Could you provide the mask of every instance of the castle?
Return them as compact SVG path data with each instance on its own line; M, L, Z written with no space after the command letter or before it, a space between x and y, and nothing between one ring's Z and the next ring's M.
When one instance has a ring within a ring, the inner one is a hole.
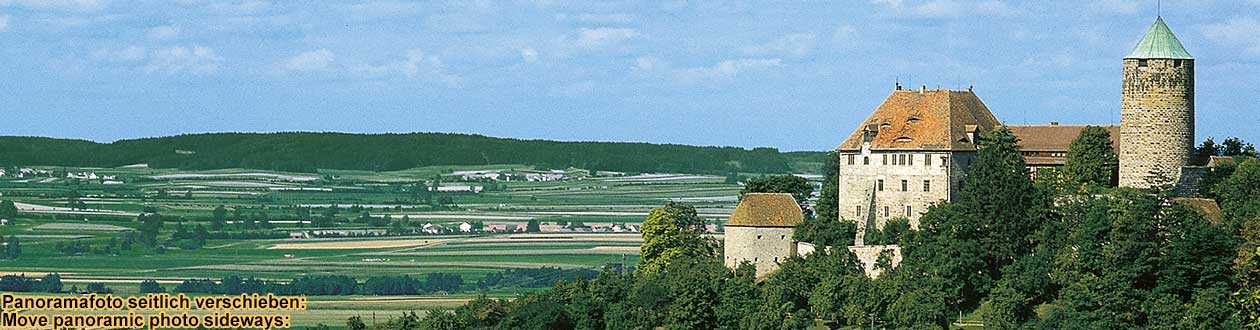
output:
M855 246L849 247L866 266L868 275L877 276L872 271L873 258L888 249L899 255L896 246L865 246L863 239L867 230L882 228L887 221L896 218L906 218L912 228L917 228L919 218L932 204L954 200L976 153L977 138L1002 125L970 87L966 91L920 89L907 91L897 84L892 93L835 150L839 158L838 187L838 212L843 221L855 221L858 225ZM1123 62L1123 87L1120 126L1101 126L1110 131L1119 160L1118 185L1125 187L1142 188L1184 185L1194 177L1190 164L1194 135L1194 59L1159 16ZM791 238L791 228L756 227L748 224L780 223L759 218L758 214L778 214L769 203L750 202L746 197L732 215L725 238L727 266L745 259L755 261L760 275L777 268L777 262L800 252L793 242L762 242L766 234L776 238ZM1063 166L1069 146L1085 126L1064 126L1053 123L1039 126L1008 126L1019 140L1018 144L1033 176L1039 168ZM755 212L745 212L740 209L759 209Z

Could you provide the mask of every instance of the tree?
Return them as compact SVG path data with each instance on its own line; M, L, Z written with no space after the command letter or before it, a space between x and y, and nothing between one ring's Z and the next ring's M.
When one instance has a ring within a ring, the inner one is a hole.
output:
M1220 155L1220 148L1215 142L1213 138L1209 137L1197 147L1194 153L1195 159L1194 163L1199 164L1206 164L1209 160L1211 156L1216 156Z
M63 287L60 275L56 273L52 273L44 275L40 282L40 286L43 292L54 293L58 293L62 291Z
M814 187L805 179L801 177L793 175L780 175L776 176L771 176L755 178L747 180L740 194L741 199L746 193L790 193L796 200L798 204L804 205L812 194Z
M359 316L351 316L347 321L345 329L350 330L366 330L367 326L362 320Z
M225 207L219 204L212 212L212 220L211 224L210 229L215 231L219 231L223 229L228 213Z
M1063 167L1063 172L1067 179L1079 185L1094 187L1105 187L1111 184L1118 162L1117 157L1113 149L1110 133L1105 128L1094 126L1088 126L1081 131L1080 135L1073 140L1070 146L1066 161Z
M540 232L540 225L538 220L534 219L530 219L527 223L526 227L525 232L530 233L535 233Z
M989 274L997 274L1001 268L1030 250L1031 246L1026 237L1040 227L1040 220L1035 218L1050 203L1035 187L1028 174L1024 160L1016 144L1017 139L1008 128L1002 127L986 134L979 142L978 150L959 193L958 204L964 215L977 223L977 238L983 250Z
M1221 153L1225 156L1235 156L1256 157L1256 150L1254 145L1247 143L1236 137L1229 137L1221 144Z
M1239 228L1244 222L1260 216L1260 161L1253 159L1246 159L1239 164L1231 175L1216 185L1213 190L1232 227Z
M165 289L157 282L154 280L145 280L139 283L139 289L140 293L164 293Z
M17 217L18 211L16 207L14 202L7 200L3 201L0 201L0 219L6 219L11 220Z
M653 209L641 226L642 236L644 241L640 247L641 255L636 272L643 274L650 274L663 270L672 260L691 257L700 258L711 258L717 256L717 242L712 238L704 235L704 220L698 216L694 207L670 201L663 206Z

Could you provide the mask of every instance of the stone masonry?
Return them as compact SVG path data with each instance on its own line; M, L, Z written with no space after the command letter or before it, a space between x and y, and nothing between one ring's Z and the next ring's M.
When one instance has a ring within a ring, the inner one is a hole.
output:
M1125 59L1123 69L1124 75L1121 117L1120 178L1120 186L1146 188L1154 185L1165 185L1178 183L1182 167L1186 165L1193 150L1194 128L1194 61L1186 59Z

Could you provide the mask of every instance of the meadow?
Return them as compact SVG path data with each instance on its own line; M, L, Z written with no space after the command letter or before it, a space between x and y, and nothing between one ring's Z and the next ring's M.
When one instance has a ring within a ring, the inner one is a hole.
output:
M20 239L21 257L0 262L0 273L37 277L49 273L59 273L66 289L101 282L118 294L140 293L139 281L155 280L169 291L188 279L220 279L229 275L284 283L303 276L344 275L363 281L376 276L408 276L419 279L431 273L457 274L465 281L461 292L397 296L312 296L311 311L293 315L297 326L341 325L348 316L383 319L406 311L451 308L478 295L508 298L540 287L498 287L480 290L475 285L489 275L513 269L623 269L635 265L641 240L637 232L593 232L614 224L637 226L651 209L671 200L689 203L711 222L721 224L734 208L741 187L722 176L709 175L601 172L578 169L551 170L522 165L438 166L383 172L335 170L301 173L237 169L194 171L150 168L139 165L114 168L31 167L38 175L0 177L0 200L14 201L20 213L0 226L0 235ZM226 214L222 229L211 233L266 233L267 237L210 237L197 247L180 246L177 231L212 226L220 206ZM163 220L155 248L137 244L122 250L118 242L133 239L144 227L141 214L160 214ZM459 231L460 224L524 230L531 221L546 229L540 233ZM331 228L316 228L313 218L337 218ZM493 180L477 174L499 173L505 176ZM71 177L91 172L97 179ZM86 249L67 248L85 244ZM431 226L444 228L425 232Z

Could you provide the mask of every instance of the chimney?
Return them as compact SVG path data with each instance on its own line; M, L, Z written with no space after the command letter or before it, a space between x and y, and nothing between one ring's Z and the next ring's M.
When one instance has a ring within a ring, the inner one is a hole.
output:
M1059 126L1059 122L1055 121L1057 122L1050 122L1050 126Z
M973 87L974 87L973 85L969 85L968 89L966 90L969 92L973 92Z
M902 90L902 86L898 83L896 83L895 86L895 91L900 91Z
M926 92L926 85L921 85L920 93L922 93Z

